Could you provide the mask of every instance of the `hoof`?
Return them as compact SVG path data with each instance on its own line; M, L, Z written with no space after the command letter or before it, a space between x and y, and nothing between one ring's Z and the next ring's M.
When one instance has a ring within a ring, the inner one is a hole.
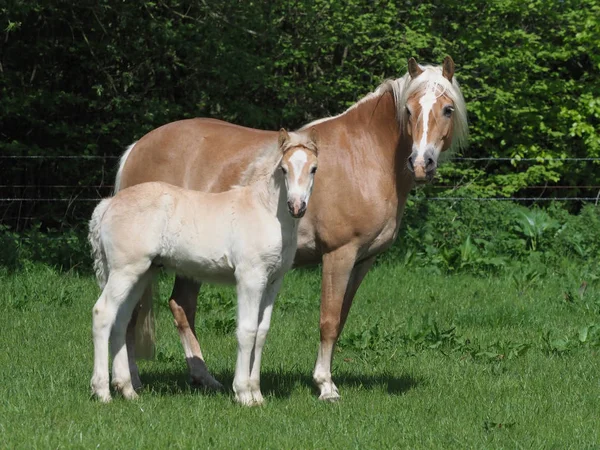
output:
M130 380L124 381L113 381L112 385L113 385L114 389L121 393L123 397L128 400L133 400L138 398L138 394L136 393Z
M123 397L128 400L134 400L138 398L139 397L134 388L132 387L124 389L123 388L122 393Z
M210 377L210 378L199 379L195 378L190 378L190 382L192 386L201 388L205 389L209 391L217 392L224 391L223 385L214 378Z
M131 380L132 386L135 391L139 391L141 390L143 386L139 376L135 376L131 378Z
M338 392L327 392L329 393L324 393L319 396L319 400L332 403L339 401L341 397Z
M110 403L112 400L111 396L109 392L92 392L92 396L102 403Z
M248 393L240 394L236 394L236 402L244 406L251 407L259 406L263 404L265 402L262 398L258 400L253 396L251 392L246 392Z

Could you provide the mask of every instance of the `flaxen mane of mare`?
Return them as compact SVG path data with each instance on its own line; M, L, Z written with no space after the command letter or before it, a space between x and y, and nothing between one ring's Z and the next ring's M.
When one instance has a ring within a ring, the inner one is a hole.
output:
M343 328L355 294L378 254L390 247L397 235L407 196L414 184L430 181L435 173L440 153L452 147L465 146L467 138L467 124L465 103L454 75L454 62L447 56L441 66L419 66L412 57L408 63L408 72L401 78L386 81L339 116L317 120L307 125L315 128L319 137L319 166L323 176L316 176L310 207L299 226L298 247L295 259L295 266L322 263L322 278L320 320L320 344L313 377L319 389L321 399L332 400L339 398L338 390L331 378L331 366L335 344ZM240 183L243 172L263 149L277 140L277 132L251 129L212 119L192 119L170 123L150 132L129 148L122 157L116 182L116 190L148 181L162 181L192 189L210 192L220 192ZM206 368L195 333L194 324L199 284L182 278L176 278L170 304L180 335L193 382L209 385L214 381ZM139 330L147 323L151 292L146 292L137 311ZM133 353L135 314L127 333L128 350ZM131 367L134 386L140 385L135 364Z

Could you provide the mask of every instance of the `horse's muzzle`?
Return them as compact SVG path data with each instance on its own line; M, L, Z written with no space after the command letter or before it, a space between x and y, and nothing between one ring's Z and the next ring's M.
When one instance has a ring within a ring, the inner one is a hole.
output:
M435 175L437 167L437 163L434 154L431 150L427 150L423 156L419 156L417 152L415 151L410 155L407 161L407 166L412 174L413 172L414 180L419 183L423 183L432 181Z
M291 201L291 200L287 202L289 211L291 215L295 218L300 218L304 216L306 212L307 206L306 202L304 201Z

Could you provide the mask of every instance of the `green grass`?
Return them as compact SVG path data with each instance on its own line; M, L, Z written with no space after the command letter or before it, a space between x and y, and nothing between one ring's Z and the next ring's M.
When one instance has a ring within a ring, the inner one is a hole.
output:
M276 306L264 356L262 387L268 403L262 408L243 408L234 403L231 391L211 396L188 387L185 361L165 300L171 287L168 276L160 282L157 359L139 364L144 388L138 401L127 402L118 397L108 406L90 399L89 382L92 369L91 309L99 292L91 276L60 274L46 267L30 266L17 273L0 272L0 448L451 448L598 448L600 441L599 411L600 285L591 279L584 293L578 290L582 281L574 271L538 278L519 275L485 279L465 275L443 276L401 266L379 265L369 274L358 294L334 362L334 376L343 399L334 404L320 402L312 385L311 374L318 344L319 276L317 271L290 272ZM236 345L231 323L235 298L230 288L208 287L201 292L198 326L202 347L212 373L229 387L233 376Z

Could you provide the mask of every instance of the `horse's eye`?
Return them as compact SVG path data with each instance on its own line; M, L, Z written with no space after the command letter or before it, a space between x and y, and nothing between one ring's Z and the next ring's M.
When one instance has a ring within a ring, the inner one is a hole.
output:
M317 170L317 169L316 165L315 167L312 167L310 171L311 174L315 174Z
M406 112L408 117L412 116L411 115L411 112L409 108L408 107L407 105L406 108Z
M443 111L443 113L445 117L449 117L451 116L454 109L452 106L446 106Z

